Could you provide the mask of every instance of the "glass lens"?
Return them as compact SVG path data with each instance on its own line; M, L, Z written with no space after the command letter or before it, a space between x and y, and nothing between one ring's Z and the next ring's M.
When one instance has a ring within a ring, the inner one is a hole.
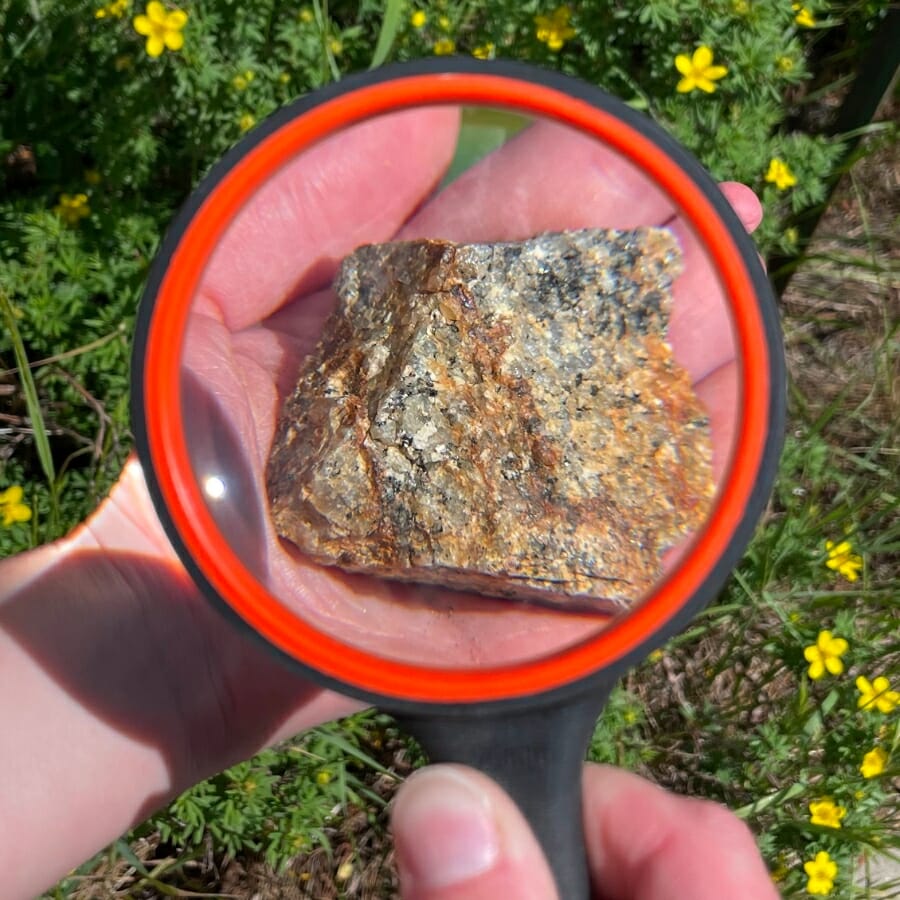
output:
M491 107L421 107L377 117L330 136L274 172L239 213L211 258L192 306L181 357L183 410L194 473L222 535L256 579L298 618L345 643L389 659L441 667L495 666L551 654L597 634L614 616L627 615L672 571L708 518L727 468L740 409L739 364L727 299L705 246L659 186L616 150L568 126Z

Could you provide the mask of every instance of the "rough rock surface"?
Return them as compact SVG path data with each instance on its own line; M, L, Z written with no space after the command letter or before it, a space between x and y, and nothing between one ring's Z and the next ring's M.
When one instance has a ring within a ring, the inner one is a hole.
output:
M309 356L279 421L266 477L276 531L313 559L352 571L584 608L619 609L641 597L661 573L661 553L705 520L713 494L709 424L686 375L673 361L666 335L672 281L682 266L676 240L667 230L646 228L629 231L584 230L543 235L523 242L463 245L428 240L361 247L345 259L336 283L338 304L315 351Z

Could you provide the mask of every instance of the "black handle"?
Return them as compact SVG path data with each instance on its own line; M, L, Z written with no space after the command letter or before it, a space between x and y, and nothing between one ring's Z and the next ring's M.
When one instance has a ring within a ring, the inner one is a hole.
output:
M401 726L420 742L431 761L461 763L479 769L500 784L515 801L530 824L549 861L561 900L587 900L591 894L584 841L581 792L583 759L597 719L609 693L609 686L594 685L590 692L550 705L537 705L512 712L477 706L468 711L452 710L397 717Z

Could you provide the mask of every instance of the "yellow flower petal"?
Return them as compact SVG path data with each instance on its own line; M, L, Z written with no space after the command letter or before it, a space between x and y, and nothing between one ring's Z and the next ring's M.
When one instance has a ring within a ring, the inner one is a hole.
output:
M676 88L677 92L682 93L686 93L692 91L696 85L695 79L691 76L687 76L678 81Z
M694 68L702 70L706 69L712 64L713 56L712 50L707 45L702 45L693 53L692 61Z
M165 46L172 51L178 51L183 47L184 41L184 35L179 31L168 31L165 33L164 40Z
M148 55L155 58L160 56L163 52L165 44L163 39L156 35L152 35L147 39L146 46L146 51Z
M166 10L162 3L157 0L152 0L147 5L146 10L146 14L153 23L164 26L168 15Z
M717 65L719 66L710 66L704 73L707 78L714 80L720 79L726 75L728 71L725 66Z
M877 747L865 754L859 769L862 775L866 778L872 778L881 774L884 770L888 761L888 754L881 748Z
M0 493L0 505L14 505L20 503L24 495L23 487L15 485Z
M687 76L690 75L693 70L690 58L684 54L680 54L675 57L675 65L680 74Z
M178 30L182 29L185 25L188 19L188 13L182 10L175 10L169 13L168 12L165 22L165 27L169 29Z
M142 14L135 17L133 21L133 26L138 34L145 36L150 34L153 26L148 16Z
M696 83L697 87L707 93L711 93L715 91L716 86L713 81L711 81L704 75L697 76Z
M32 517L32 510L27 506L23 504L18 504L11 508L10 512L14 522L28 522Z

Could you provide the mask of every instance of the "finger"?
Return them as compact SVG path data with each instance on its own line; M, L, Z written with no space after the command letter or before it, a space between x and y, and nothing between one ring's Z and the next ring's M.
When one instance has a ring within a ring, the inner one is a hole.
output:
M676 359L688 372L695 385L734 360L736 353L727 300L708 254L694 231L679 218L668 225L679 239L684 267L683 274L675 281L668 335ZM733 182L724 182L719 186L747 230L752 232L762 220L762 208L756 195L744 185Z
M519 134L460 176L415 215L400 234L401 238L431 237L459 241L521 240L541 232L589 227L629 228L666 221L674 215L674 205L658 186L623 156L600 141L567 126L540 121Z
M681 249L683 272L673 283L673 298L668 327L668 337L675 359L688 373L694 385L736 357L728 302L708 254L693 230L680 219L676 219L668 226L677 238Z
M713 451L712 466L714 483L720 484L732 453L739 408L739 374L736 360L732 359L694 385L694 391L706 411L709 418Z
M427 768L413 775L399 791L392 812L392 822L402 897L406 900L469 900L551 900L556 894L552 876L537 841L513 801L487 776L466 767L455 765L441 765Z
M458 127L458 111L440 108L398 112L372 120L330 137L289 162L255 193L225 234L213 256L201 286L199 312L218 314L232 332L262 320L295 294L329 283L340 260L359 244L389 240L440 179L454 153Z
M695 900L720 900L725 897L741 897L750 900L774 900L778 896L748 828L729 811L714 803L673 795L637 776L612 767L588 765L584 772L584 811L587 847L595 891L606 900L676 900L688 896Z
M719 185L722 192L733 208L747 231L752 232L759 226L763 217L763 211L760 201L754 192L744 184L736 182L723 182Z

